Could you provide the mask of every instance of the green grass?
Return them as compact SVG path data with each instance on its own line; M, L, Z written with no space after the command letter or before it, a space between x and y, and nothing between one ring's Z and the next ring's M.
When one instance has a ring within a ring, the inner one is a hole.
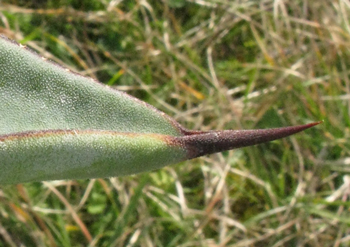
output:
M199 130L222 129L264 128L308 123L312 121L324 120L323 124L298 135L271 143L213 155L197 159L149 173L119 178L77 181L59 181L0 187L0 246L259 246L349 246L350 222L349 202L350 112L350 27L349 23L350 9L346 1L234 1L224 0L184 1L113 1L97 0L27 1L3 0L0 6L0 32L7 36L31 47L44 56L64 66L126 92L146 101L172 116L186 127Z

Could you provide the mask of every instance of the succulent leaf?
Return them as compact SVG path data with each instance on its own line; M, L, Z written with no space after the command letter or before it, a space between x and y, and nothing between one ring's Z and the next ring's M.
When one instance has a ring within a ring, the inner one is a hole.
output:
M320 122L300 126L261 130L235 130L202 132L187 130L169 116L149 105L124 93L112 89L93 80L71 72L41 57L30 50L2 36L0 36L0 184L12 184L35 181L63 179L78 179L120 176L153 170L164 166L204 155L231 149L253 145L285 137L311 127Z

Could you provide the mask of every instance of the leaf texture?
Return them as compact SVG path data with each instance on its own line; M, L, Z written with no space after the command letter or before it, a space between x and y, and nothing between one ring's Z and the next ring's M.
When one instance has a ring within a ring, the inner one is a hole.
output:
M0 41L0 103L1 107L0 112L2 119L0 123L0 135L4 134L28 131L54 129L86 129L113 130L123 132L152 133L179 135L180 131L177 124L174 120L147 104L122 92L111 89L93 80L71 72L41 57L28 49L2 37Z

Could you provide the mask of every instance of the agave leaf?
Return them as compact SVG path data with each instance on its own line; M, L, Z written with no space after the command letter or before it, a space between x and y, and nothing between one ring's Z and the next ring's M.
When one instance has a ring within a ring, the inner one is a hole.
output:
M300 126L261 130L236 130L204 132L187 130L170 117L147 104L124 93L112 89L97 82L69 71L43 58L26 48L2 36L0 40L0 178L0 184L13 184L34 181L61 179L74 179L119 176L148 171L203 155L265 142L291 135L318 124L314 123Z

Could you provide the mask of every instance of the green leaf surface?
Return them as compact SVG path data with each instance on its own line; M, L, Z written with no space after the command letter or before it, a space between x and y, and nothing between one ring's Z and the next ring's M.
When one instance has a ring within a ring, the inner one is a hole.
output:
M78 179L96 177L121 176L155 169L165 165L175 163L185 159L186 153L184 149L179 146L169 146L165 135L151 134L137 134L106 131L72 131L64 130L62 131L51 131L27 133L10 137L0 138L0 151L1 167L2 171L0 177L2 183L14 183L11 181L22 181L20 182L60 179Z
M97 83L93 80L68 71L60 66L50 62L24 47L10 41L5 38L0 38L0 102L1 108L0 135L17 132L54 129L86 129L113 130L122 132L155 133L173 135L179 135L179 130L175 121L160 112L153 107L120 91L112 90L107 86Z
M71 72L39 56L23 46L9 40L5 37L0 37L0 184L12 184L35 181L62 179L75 179L120 176L153 170L171 164L203 155L256 144L284 137L313 126L317 123L285 128L260 130L224 131L203 132L187 130L170 117L147 104L124 93L112 89L93 80Z

